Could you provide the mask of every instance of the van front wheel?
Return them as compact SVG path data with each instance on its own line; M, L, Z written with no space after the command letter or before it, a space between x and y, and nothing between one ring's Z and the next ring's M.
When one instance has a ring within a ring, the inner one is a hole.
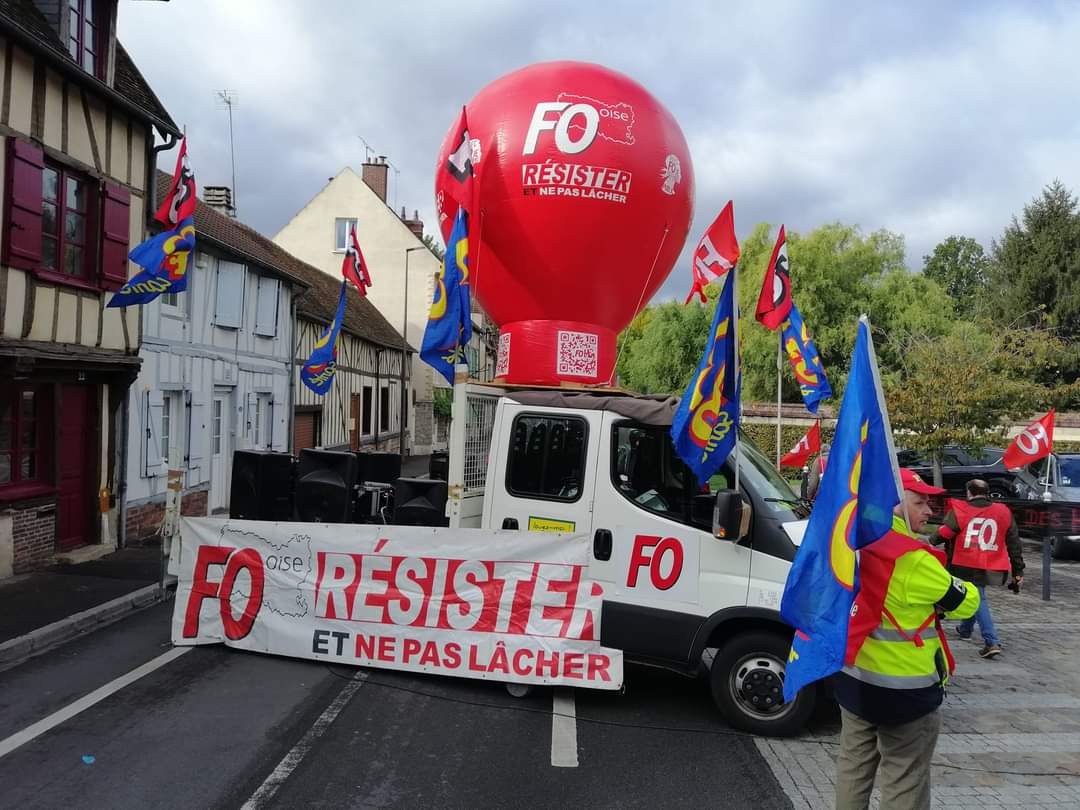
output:
M764 736L790 736L800 732L814 709L816 691L813 687L801 690L792 703L785 703L782 695L786 662L791 642L782 635L766 632L751 632L735 636L720 647L713 661L710 676L713 699L727 721L735 728Z

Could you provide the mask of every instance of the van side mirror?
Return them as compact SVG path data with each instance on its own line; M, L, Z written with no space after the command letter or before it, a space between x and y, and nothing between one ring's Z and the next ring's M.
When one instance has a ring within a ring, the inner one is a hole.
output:
M733 542L737 542L748 534L750 513L750 509L737 491L733 490L722 490L716 493L713 515L713 534L716 538Z

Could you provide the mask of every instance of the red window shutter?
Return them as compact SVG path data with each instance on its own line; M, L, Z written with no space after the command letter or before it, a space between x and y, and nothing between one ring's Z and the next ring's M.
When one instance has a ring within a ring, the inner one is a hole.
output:
M111 290L119 289L128 279L129 227L130 192L125 187L105 182L102 197L102 259L101 268L102 286Z
M38 269L42 258L42 186L43 154L41 149L29 143L9 136L8 145L7 176L2 261L9 266L31 270Z

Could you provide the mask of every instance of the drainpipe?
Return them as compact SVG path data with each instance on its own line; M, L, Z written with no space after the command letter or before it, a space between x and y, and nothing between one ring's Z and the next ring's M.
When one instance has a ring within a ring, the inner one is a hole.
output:
M126 548L126 505L127 475L129 444L129 411L130 389L135 384L133 380L125 389L121 404L120 425L121 448L118 474L117 479L117 549Z
M299 294L294 286L290 285L290 329L288 373L289 374L288 395L287 432L286 452L294 453L293 441L294 437L295 402L296 356L299 350L296 308L296 301ZM295 348L293 341L296 341Z

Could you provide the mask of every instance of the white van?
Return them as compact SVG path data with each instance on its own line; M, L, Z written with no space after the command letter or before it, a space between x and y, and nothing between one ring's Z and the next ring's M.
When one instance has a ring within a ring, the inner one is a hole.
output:
M709 676L715 702L732 726L755 733L777 736L798 733L814 707L816 689L804 689L790 705L782 701L782 684L792 631L779 617L779 604L787 572L805 528L808 510L770 463L744 435L740 440L740 499L734 492L733 458L703 491L673 450L669 432L678 400L565 389L517 389L460 382L455 388L450 444L448 515L452 526L588 533L593 537L590 577L604 589L600 639L605 646L621 649L629 660L670 669L691 677Z

